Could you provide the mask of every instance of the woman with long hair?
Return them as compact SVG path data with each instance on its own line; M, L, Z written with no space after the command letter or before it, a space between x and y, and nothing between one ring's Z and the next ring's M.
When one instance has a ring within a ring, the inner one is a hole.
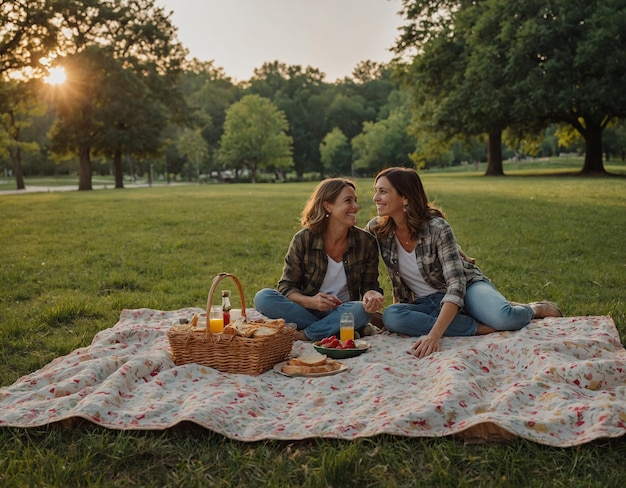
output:
M254 300L255 308L268 318L282 318L297 325L296 340L318 340L338 333L341 313L353 312L356 331L363 333L372 313L382 308L384 298L378 280L378 248L374 237L356 226L356 216L359 210L355 186L352 181L341 178L330 178L321 182L312 193L301 214L302 229L294 235L284 260L283 272L276 290L267 288L257 292Z
M373 199L379 215L368 223L366 229L377 238L381 254L392 283L394 304L387 307L383 313L383 323L389 331L412 336L422 336L412 347L414 355L421 358L439 350L439 341L442 336L467 336L507 330L520 330L534 319L563 316L555 303L544 301L522 304L509 302L483 274L473 261L464 255L457 244L454 234L442 211L430 202L417 172L411 168L393 167L381 171L375 178Z

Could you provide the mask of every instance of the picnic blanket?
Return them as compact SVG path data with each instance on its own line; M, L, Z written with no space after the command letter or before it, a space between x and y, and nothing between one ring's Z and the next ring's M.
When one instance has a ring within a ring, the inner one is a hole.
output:
M550 318L533 322L520 331L463 338L443 338L441 352L420 360L407 353L414 339L386 333L366 338L370 345L369 352L344 361L350 369L337 375L316 378L286 377L272 370L257 376L224 373L194 364L175 366L172 361L166 332L172 324L200 309L185 309L173 311L123 310L118 324L97 334L89 347L81 348L0 389L0 426L32 427L80 418L107 428L125 430L165 429L189 421L233 439L252 441L267 439L295 440L315 437L349 439L386 434L413 437L455 436L489 441L521 437L541 444L564 447L582 444L600 438L613 438L626 434L626 354L610 316ZM296 341L291 354L295 356L314 351L311 343Z

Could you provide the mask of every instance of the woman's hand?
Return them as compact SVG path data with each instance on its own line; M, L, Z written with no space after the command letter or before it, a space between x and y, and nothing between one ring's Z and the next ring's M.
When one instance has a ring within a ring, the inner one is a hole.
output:
M364 294L362 302L365 312L369 313L373 313L381 309L383 305L384 300L384 296L376 290L369 290Z
M421 359L435 352L439 352L440 349L439 344L439 340L428 335L424 336L412 345L411 349L411 353L415 356Z
M310 305L307 305L307 308L323 311L327 311L341 304L341 301L334 295L319 292L314 296L310 298Z
M439 341L443 334L458 312L458 306L451 302L447 301L443 303L441 310L433 327L428 335L422 337L415 343L411 346L411 353L418 358L423 358L435 352L439 352L440 348Z

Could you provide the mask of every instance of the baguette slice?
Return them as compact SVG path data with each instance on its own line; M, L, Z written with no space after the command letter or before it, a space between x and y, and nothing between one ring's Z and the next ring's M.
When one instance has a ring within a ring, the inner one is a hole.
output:
M286 364L284 366L283 364L282 369L281 369L283 373L291 375L302 374L308 374L309 367L296 365Z
M264 337L272 335L275 335L280 330L277 328L268 327L264 326L260 326L254 330L253 337Z
M270 320L270 319L259 322L262 326L276 329L280 329L285 326L285 320L281 318L276 319Z

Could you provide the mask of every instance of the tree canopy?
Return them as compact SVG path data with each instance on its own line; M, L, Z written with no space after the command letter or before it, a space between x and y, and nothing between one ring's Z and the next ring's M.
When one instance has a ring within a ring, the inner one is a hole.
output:
M56 6L56 17L62 32L58 40L58 50L64 54L56 61L65 67L68 74L67 86L59 89L54 101L59 116L52 134L56 151L66 152L75 149L80 157L79 190L91 190L91 150L115 152L118 167L122 152L141 154L157 150L167 114L160 105L175 105L171 100L173 85L167 81L178 72L186 54L176 37L176 30L162 8L155 7L154 0L101 1L97 0L65 0ZM115 186L121 186L121 179L117 178Z
M56 14L50 1L43 0L1 0L0 5L0 74L29 68L35 70L42 69L41 58L48 56L56 45L57 30L51 20Z
M21 159L30 173L79 172L79 189L90 189L92 173L114 174L116 188L122 188L124 171L140 175L155 168L163 179L182 177L191 181L215 175L229 177L229 169L239 178L270 177L302 179L322 175L370 176L388 165L443 166L488 160L487 175L503 175L503 158L556 154L560 151L585 153L584 174L603 174L603 157L626 157L624 130L626 54L624 43L626 0L402 0L401 14L406 21L394 47L399 58L388 64L364 61L355 66L351 75L329 84L320 69L274 61L263 64L248 81L235 82L213 63L187 58L169 14L150 0L0 0L0 92L7 94L0 102L0 160L6 175L14 173L19 187L23 187ZM55 87L24 83L23 79L42 76L47 69L64 67L68 81ZM246 125L245 116L255 118L254 126ZM41 113L41 94L47 111Z
M440 1L404 0L402 13L408 21L395 47L398 54L414 50L415 56L405 71L404 81L415 96L417 119L424 130L439 132L440 136L488 134L490 142L488 174L501 174L501 134L506 127L521 134L540 131L551 123L568 123L581 133L586 145L583 173L603 173L602 132L612 119L624 117L626 109L623 87L626 80L626 39L622 34L626 28L626 3L622 0L550 0L518 0Z
M258 168L280 171L292 165L292 139L286 132L289 126L286 116L268 99L255 94L244 96L240 101L233 104L227 111L221 143L220 159L225 163L237 169L246 169L250 171L252 181L256 182L256 173Z

